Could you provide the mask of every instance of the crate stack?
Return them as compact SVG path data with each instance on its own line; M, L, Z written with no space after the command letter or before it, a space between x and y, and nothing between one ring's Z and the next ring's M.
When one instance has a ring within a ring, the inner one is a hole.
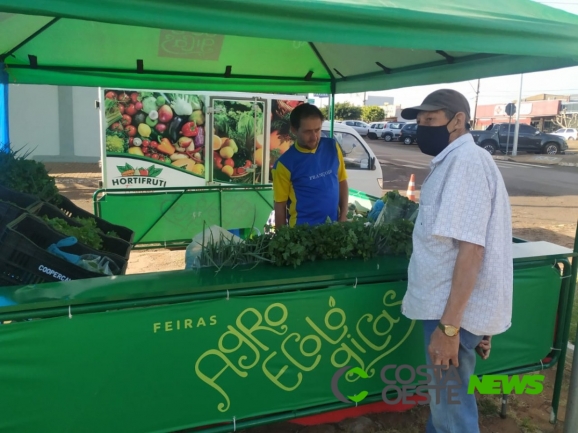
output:
M32 195L18 192L0 185L0 286L25 285L99 277L104 275L81 267L51 253L47 249L68 236L55 230L43 218L60 218L70 226L82 226L75 218L94 218L103 244L99 251L78 241L75 245L59 248L64 252L76 255L90 255L109 258L116 266L114 272L120 275L125 273L132 245L134 232L125 227L112 224L78 207L65 197L60 195L60 204L55 206ZM112 231L117 236L111 235Z

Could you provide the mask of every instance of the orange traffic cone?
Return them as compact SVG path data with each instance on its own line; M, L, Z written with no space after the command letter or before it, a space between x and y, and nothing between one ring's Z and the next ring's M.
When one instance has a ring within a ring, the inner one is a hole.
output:
M411 175L407 190L406 195L409 200L416 201L415 190L415 176L416 175L412 174Z

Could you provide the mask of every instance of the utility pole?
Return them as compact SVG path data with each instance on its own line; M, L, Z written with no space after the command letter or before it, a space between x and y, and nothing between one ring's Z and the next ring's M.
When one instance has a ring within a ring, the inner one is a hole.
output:
M476 117L478 102L479 93L480 89L480 79L478 79L476 94L475 105L474 109L473 122L473 127L475 130L476 124Z
M520 77L520 85L518 103L517 115L515 128L514 135L514 141L513 145L512 156L516 156L517 154L518 141L519 129L519 123L521 107L522 92L523 82L523 74L521 74Z

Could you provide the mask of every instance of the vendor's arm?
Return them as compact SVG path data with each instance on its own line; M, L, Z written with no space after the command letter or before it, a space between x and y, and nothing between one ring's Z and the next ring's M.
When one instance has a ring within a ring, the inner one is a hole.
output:
M345 165L342 153L340 146L336 143L337 150L338 154L339 164L338 174L339 186L339 221L346 221L347 219L348 210L349 190Z
M274 204L275 218L275 227L279 227L283 226L287 224L287 202L275 202Z
M291 174L287 168L279 161L277 161L272 171L273 183L274 204L275 216L275 226L280 227L287 224L287 200L288 202L291 186Z

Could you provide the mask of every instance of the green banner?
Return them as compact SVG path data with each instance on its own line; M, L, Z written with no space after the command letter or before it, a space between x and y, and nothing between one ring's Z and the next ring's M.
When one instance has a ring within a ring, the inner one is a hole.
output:
M378 376L385 364L408 364L416 366L424 363L423 334L420 324L403 318L400 308L407 282L399 281L239 297L232 296L212 300L76 315L73 308L70 315L59 318L30 320L0 325L0 407L4 408L0 417L0 432L168 432L191 427L222 423L337 402L331 388L331 378L341 366L361 366L371 377L363 380L362 389L377 395L385 387ZM559 275L549 265L516 271L514 305L515 325L498 339L492 353L492 363L480 363L480 370L494 371L537 362L550 352L560 285ZM358 392L360 384L344 384L343 392Z

